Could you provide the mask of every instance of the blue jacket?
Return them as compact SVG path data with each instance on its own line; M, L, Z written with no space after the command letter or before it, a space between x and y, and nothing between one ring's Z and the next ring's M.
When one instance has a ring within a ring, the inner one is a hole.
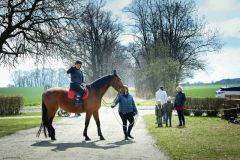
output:
M181 92L178 92L175 98L174 107L179 106L184 106L184 104L186 100L185 94Z
M129 94L127 95L118 95L115 100L114 103L115 103L114 106L116 106L119 102L119 112L126 113L128 113L133 112L138 113L138 111L136 107L135 103L132 96Z

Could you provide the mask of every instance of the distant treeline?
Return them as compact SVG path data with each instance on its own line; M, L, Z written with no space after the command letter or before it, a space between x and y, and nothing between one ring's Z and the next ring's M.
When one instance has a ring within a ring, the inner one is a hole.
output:
M219 81L214 82L213 84L240 84L240 78L236 78L234 79L223 79Z
M15 71L11 74L11 79L13 83L10 87L46 87L61 86L65 86L69 84L69 79L67 75L65 70L61 68L62 69L57 69L57 70L49 68L45 68L39 69L38 68L33 70L27 71L23 71L19 70Z
M224 79L214 82L208 83L198 82L192 83L186 82L188 83L184 83L181 85L215 85L213 84L217 85L221 85L236 84L240 84L240 78L235 78L233 79Z

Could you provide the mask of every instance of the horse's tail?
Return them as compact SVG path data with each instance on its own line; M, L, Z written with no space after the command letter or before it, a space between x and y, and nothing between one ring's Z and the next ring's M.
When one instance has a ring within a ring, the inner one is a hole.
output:
M40 126L39 131L38 131L36 136L39 137L42 129L43 127L45 137L47 137L46 128L47 123L49 122L48 118L47 109L45 104L43 100L42 101L42 121Z

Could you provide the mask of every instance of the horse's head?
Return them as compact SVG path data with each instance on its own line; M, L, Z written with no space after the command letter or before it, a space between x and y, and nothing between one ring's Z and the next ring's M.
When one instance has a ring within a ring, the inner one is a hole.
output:
M124 90L124 86L121 80L118 76L116 72L116 70L114 70L113 73L113 78L111 84L111 85L115 90L119 92L123 92Z

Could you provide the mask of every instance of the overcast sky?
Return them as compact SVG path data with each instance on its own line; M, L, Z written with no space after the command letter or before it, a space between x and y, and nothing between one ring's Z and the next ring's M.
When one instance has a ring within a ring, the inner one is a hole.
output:
M212 28L216 28L219 30L221 37L220 37L224 45L220 53L215 53L207 55L203 58L207 61L208 66L206 71L198 71L192 79L189 79L186 81L195 82L199 81L204 82L210 82L228 78L240 78L240 0L196 0L196 3L199 10L199 14L205 17L208 23L208 27ZM124 21L124 23L128 23L129 19L126 14L122 12L122 9L130 3L131 3L131 0L107 0L107 4L106 8L112 11L114 15L118 16L120 20ZM9 71L5 68L1 68L0 71L1 78L0 79L0 87L6 86L10 81L9 75L10 75ZM27 69L32 68L33 64L32 62L24 62L24 64L18 65L15 69ZM131 36L126 33L125 35L121 36L120 40L122 44L126 44L132 40Z

